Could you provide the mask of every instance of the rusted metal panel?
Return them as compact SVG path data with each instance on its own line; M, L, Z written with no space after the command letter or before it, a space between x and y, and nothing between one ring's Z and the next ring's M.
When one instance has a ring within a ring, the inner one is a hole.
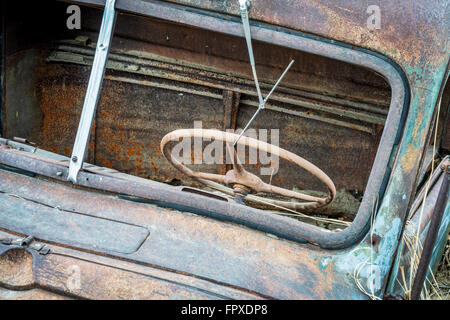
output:
M224 90L223 94L224 116L222 128L222 131L226 131L227 129L231 129L236 130L237 118L239 110L240 98L241 94L239 92L235 92L231 90ZM217 169L217 173L224 174L231 169L231 164L226 164L226 160L224 156L223 160L223 164L219 164Z
M343 4L338 8L329 9L330 5L326 2L314 2L309 6L315 6L309 10L315 12L324 10L326 14L310 25L306 25L301 29L339 40L347 40L351 43L369 47L391 57L400 64L405 72L412 89L411 103L402 142L399 147L396 161L393 165L392 179L386 191L390 196L385 198L381 204L379 213L373 230L376 234L389 232L386 226L390 226L390 236L382 240L384 253L374 260L381 268L383 274L387 274L402 226L408 206L412 201L412 197L417 181L416 173L420 166L427 134L443 77L448 59L448 44L445 40L445 20L443 16L445 10L444 3L436 1L428 4L417 3L405 5L412 10L393 10L398 8L397 4L382 2L388 9L392 4L396 7L389 10L388 20L399 28L387 28L371 37L367 37L362 41L358 41L357 37L363 35L369 36L373 32L364 29L362 33L357 33L350 32L353 25L359 29L364 26L365 19L360 19L361 14L354 14L356 3L347 5ZM295 9L305 13L298 7L294 7L305 3L290 3L286 2L280 3L284 10L290 7L291 19L300 23L304 23L298 17ZM409 32L416 29L415 21L427 21L426 36L417 41L415 32ZM274 10L268 2L262 10L271 10L265 17L273 17ZM345 14L335 14L335 11L341 11L341 8L347 9ZM384 136L389 135L390 126L386 125ZM172 14L163 10L160 14L167 17ZM323 23L327 16L331 16L330 23ZM397 93L398 86L393 86L393 94ZM290 26L289 20L285 22L283 17L283 24ZM139 6L143 11L145 7L141 2ZM230 30L231 23L223 29ZM352 17L356 17L359 21L353 22ZM272 18L268 18L273 23L278 23ZM395 104L397 98L393 96L392 100ZM395 133L390 133L394 136L400 137Z
M294 29L343 41L348 44L371 49L386 55L376 60L373 56L362 55L359 49L346 55L345 59L354 63L363 64L382 73L388 78L392 88L391 113L388 117L366 194L374 194L384 189L383 175L393 167L383 200L376 195L364 202L354 224L345 231L329 235L336 238L344 234L354 238L353 231L366 224L375 204L379 204L379 209L370 234L358 247L338 252L330 257L331 263L326 263L327 259L324 254L315 266L324 264L333 267L333 278L337 274L350 274L358 264L373 258L371 265L379 268L383 283L374 290L376 295L382 295L387 277L409 205L412 201L427 134L431 126L431 121L448 59L448 44L445 40L445 4L437 1L424 3L396 3L380 2L380 6L387 8L387 19L392 27L370 32L365 27L366 18L359 3L330 3L326 1L306 2L293 2L289 1L275 2L261 1L250 18L284 26ZM204 16L192 14L195 10L183 11L158 7L154 14L164 19L168 17L175 21L206 26L235 35L240 35L232 21L217 23L213 15ZM280 34L271 29L254 27L256 38L272 41L295 48L300 39L291 37L292 33ZM343 53L346 44L342 43L329 51L324 49L326 41L317 39L317 42L300 41L310 51L336 57ZM154 8L156 3L119 1L119 9L143 13L150 8ZM334 289L338 290L338 283L348 289L355 288L349 277L336 282ZM400 118L404 100L409 106L407 117ZM391 57L399 66L392 64L388 67L381 62ZM296 254L304 255L306 251L302 245L294 250ZM251 286L256 283L234 278L233 280ZM362 274L363 280L368 280L371 275L365 270ZM204 6L206 2L188 1L193 5ZM318 256L311 255L304 259L310 263ZM289 261L290 266L300 264L298 259ZM216 230L200 237L217 235ZM411 104L405 94L411 91ZM372 236L378 241L375 245L370 242ZM267 252L267 248L258 247L259 251ZM300 11L306 19L298 19ZM406 119L404 130L401 119ZM424 35L417 40L417 34ZM402 68L406 76L399 72ZM234 241L232 246L239 247ZM309 16L314 21L307 21ZM400 8L406 10L392 10Z
M41 289L19 290L21 291L11 290L0 287L0 299L3 300L70 300L70 298L66 296L60 295L47 291Z
M336 46L322 41L305 38L299 34L293 34L282 31L275 31L268 26L256 27L256 32L252 32L257 40L267 41L291 48L305 50L317 55L321 55L371 68L384 75L389 81L393 89L391 103L391 113L380 143L380 149L375 160L376 164L373 168L366 192L369 196L365 197L359 210L365 214L357 219L358 223L352 225L356 230L360 230L361 225L367 225L367 217L370 213L369 208L373 206L377 194L371 191L383 189L387 172L385 171L391 154L388 150L392 150L392 145L398 136L401 129L399 111L403 106L403 102L408 101L405 97L405 89L402 81L402 77L394 67L377 56L357 51L352 51L347 47ZM231 21L177 8L170 8L164 5L144 2L128 2L122 1L119 6L121 10L136 12L151 15L158 18L181 22L209 29L213 26L215 30L233 35L241 36L241 32L237 31L239 25ZM350 231L342 234L350 235L355 233ZM351 239L346 237L345 242Z
M426 235L421 254L420 261L418 264L413 284L411 288L411 299L415 300L419 299L426 279L430 272L430 263L433 259L433 255L435 251L441 251L439 250L434 250L441 247L440 243L447 243L444 235L444 241L442 241L442 235L439 237L441 222L445 229L444 215L446 207L448 204L450 173L450 160L442 163L443 179L441 186L438 192L439 194L435 202L433 212Z
M7 230L13 229L22 234L32 234L37 237L44 238L50 234L58 242L70 242L83 247L103 248L108 250L126 253L130 253L136 251L142 244L149 235L148 229L142 227L105 219L94 219L76 212L66 212L63 217L58 206L51 208L31 202L24 202L20 199L4 194L0 194L0 205L2 209L0 215L0 225ZM117 236L121 234L126 234L127 236L119 240Z
M96 247L83 248L67 239L62 244L65 248L51 244L49 255L40 255L36 252L32 252L36 260L34 270L36 282L40 285L64 294L90 298L131 298L135 296L142 298L177 298L176 293L185 297L206 298L232 297L237 298L342 298L359 297L355 292L344 290L345 280L333 271L332 264L320 265L330 257L327 251L315 249L311 246L303 245L301 251L295 243L283 240L234 224L226 223L183 212L159 208L152 205L121 200L107 195L86 191L11 173L3 173L2 192L10 192L13 180L18 188L15 193L23 202L32 201L51 207L57 204L62 209L61 214L69 220L74 219L65 212L71 210L90 216L146 226L151 230L151 236L135 253L124 254ZM67 277L72 274L69 266L78 265L82 271L83 285L79 292L67 287ZM176 280L177 284L161 283L144 275L149 273L132 263L162 270L159 278ZM182 288L193 281L189 287L200 288L209 288L206 294ZM55 243L53 234L43 235L42 240ZM129 234L116 234L119 240ZM128 262L124 267L123 258ZM8 227L12 231L18 228ZM78 255L83 260L75 259Z
M428 279L426 286L433 282L429 273L435 271L435 267L442 256L450 228L450 216L448 212L449 202L441 199L442 203L438 203L438 197L448 196L448 191L443 190L444 179L448 179L448 174L443 173L448 166L448 156L437 167L429 181L424 185L417 196L411 209L407 224L402 236L390 279L389 286L387 291L399 295L411 297L414 279L418 269L419 260L421 259L423 250L422 247L430 229L430 221L439 214L443 214L440 221L441 226L434 229L437 239L431 247L428 247L428 254L432 254L431 262L427 267L426 271ZM441 212L436 212L439 204ZM421 292L421 286L416 289L416 295L418 288Z
M423 2L419 1L413 2L404 1L394 2L387 0L379 0L371 2L370 5L377 5L382 13L382 24L380 29L371 29L366 26L369 16L367 12L368 4L356 1L350 2L346 0L321 0L313 1L303 0L295 1L285 0L274 2L269 0L251 2L250 19L302 31L373 50L380 51L399 61L410 62L413 66L422 64L421 57L433 57L445 62L446 32L446 3L438 0ZM228 14L239 16L238 1L176 0L168 0L171 2ZM421 30L420 37L412 30Z
M34 283L33 260L32 254L25 250L18 248L15 248L5 251L0 254L0 286L11 288L18 290L30 289Z
M126 271L121 269L63 256L52 254L44 258L41 257L36 271L36 281L41 285L55 291L80 298L109 300L114 299L181 299L185 300L200 299L219 299L224 297L220 295L215 295L210 292L206 292L177 283L170 281L166 281L143 274ZM73 276L73 272L71 272L74 268L78 268L80 277L80 282L79 287L73 286L70 281Z
M0 244L0 297L7 299L65 299L72 298L95 299L222 299L226 298L243 299L261 299L261 296L225 287L192 277L181 275L144 266L133 267L128 263L106 258L94 259L85 254L75 253L69 249L51 246L51 254L41 255L25 247L7 246Z
M358 51L353 51L346 47L336 46L330 43L305 38L299 34L293 34L275 30L265 27L257 27L255 38L264 41L268 39L273 43L295 49L308 51L315 54L368 67L373 69L382 74L388 79L392 87L396 89L392 91L391 112L387 119L386 127L383 133L378 153L375 160L376 164L372 170L365 196L360 209L361 213L350 227L343 231L324 235L323 230L306 227L288 231L292 234L302 234L306 231L305 237L324 246L344 246L356 242L366 229L370 215L370 210L377 196L377 192L382 192L384 178L387 174L386 169L389 162L393 144L396 140L397 133L401 130L401 112L404 102L407 101L401 75L393 66L382 59L378 56ZM151 14L159 18L177 21L177 17L183 17L183 22L211 29L213 24L215 30L222 32L240 36L240 32L236 32L238 26L235 22L191 12L166 7L159 4L136 2L122 2L129 8L121 7L125 10L131 10L145 14ZM233 214L225 210L228 216ZM251 224L258 229L258 224ZM125 190L130 188L124 186ZM281 230L285 228L280 225ZM45 167L48 164L42 163ZM296 240L300 239L295 235ZM53 175L49 172L45 174ZM298 223L298 227L303 225Z
M166 133L177 128L193 125L184 115L188 114L195 115L195 121L201 121L205 127L220 127L222 120L221 116L223 108L221 101L195 96L191 94L158 89L145 88L124 84L113 83L114 89L109 92L115 92L113 103L101 102L97 116L97 126L96 155L100 160L98 164L123 170L125 172L164 181L168 181L174 178L182 179L180 175L166 163L159 149L159 142ZM109 111L113 104L114 112Z
M360 210L362 214L357 215L355 221L346 229L333 232L305 223L292 219L283 217L249 207L239 205L229 201L223 202L215 197L211 199L190 193L186 194L176 188L149 180L139 179L119 173L115 171L109 172L103 168L93 168L91 164L84 172L80 172L80 178L79 185L106 191L147 199L163 206L185 210L221 220L238 223L288 239L302 243L308 241L327 248L334 248L347 247L359 240L364 234L367 220L370 216L370 212ZM67 170L68 158L55 160L46 154L42 155L33 148L32 154L28 151L17 151L3 146L0 150L0 161L7 166L31 171L37 174L64 181L67 177ZM365 205L371 205L370 201Z
M230 90L226 90L223 95L224 97L224 104L225 108L224 111L223 131L225 131L228 129L236 129L237 114L239 109L239 107L240 93L234 93L236 92Z
M92 163L118 169L128 173L163 181L183 178L161 156L156 144L167 132L183 127L193 127L193 120L202 120L204 128L221 128L225 122L218 116L226 108L216 96L220 97L226 89L242 94L240 110L236 115L238 128L244 125L253 111L255 101L245 51L245 43L240 38L155 20L121 15L118 20L113 49L117 56L136 57L143 61L151 57L166 61L177 61L179 65L159 62L151 68L165 73L158 76L177 83L178 89L172 90L148 86L149 82L161 83L156 74L142 76L143 65L125 64L126 69L116 69L110 63L91 136L88 159ZM389 88L380 76L359 67L291 49L273 46L257 41L255 47L263 88L267 89L280 73L284 61L294 57L297 61L278 93L272 97L275 104L268 105L267 112L259 116L255 125L257 129L269 127L281 129L280 142L282 147L291 146L291 151L319 161L318 165L331 175L337 183L337 188L355 189L362 193L367 182L381 132L389 99ZM15 126L12 120L6 136L24 136L36 142L42 148L65 155L70 154L89 73L89 68L72 65L73 63L89 65L93 53L78 56L81 62L65 60L60 56L44 61L45 52L29 52L18 60L31 63L37 78L28 80L35 86L27 91L36 101L30 103L38 114L27 126ZM308 174L299 174L283 162L279 173L273 180L273 184L309 189L320 188L320 184ZM83 13L83 34L95 42L101 12L86 9ZM7 64L8 71L15 72L21 68L14 55ZM16 100L6 99L7 114L14 118L16 109L12 105ZM185 92L193 89L211 95L207 97ZM10 95L18 98L24 95L10 88ZM362 123L357 119L365 117L372 122ZM118 58L112 54L110 60L116 63ZM299 140L293 137L299 134L306 138ZM77 50L91 48L78 45ZM184 72L175 74L174 67ZM71 33L71 39L75 38L78 33ZM347 127L343 130L338 123L342 123ZM53 64L58 61L72 64ZM324 125L323 118L331 123ZM357 108L369 108L369 112ZM18 121L27 121L20 116ZM208 168L212 173L217 168ZM342 114L352 118L342 118Z
M99 105L93 133L95 140L90 146L91 158L94 153L94 163L144 177L165 181L183 177L162 158L159 149L159 142L166 133L179 128L193 127L193 120L202 122L203 128L221 128L223 119L219 118L223 108L220 100L204 98L187 93L180 93L168 90L150 88L105 80L103 93ZM315 161L319 167L328 172L339 188L363 190L373 161L377 146L378 137L352 130L347 130L307 119L297 118L281 113L267 110L264 114L257 118L254 124L255 129L268 129L267 124L280 130L280 145ZM72 80L63 87L70 69L51 81L51 88L45 87L47 81L42 83L42 97L41 108L44 112L44 121L41 134L42 138L37 140L40 147L58 153L68 155L80 108L82 87ZM276 185L293 186L312 189L320 186L314 178L306 174L299 174L296 170L282 161L279 173L273 180ZM242 127L254 111L252 107L240 106L237 126ZM66 97L60 98L54 94L57 90ZM185 115L194 115L193 119L188 119ZM55 137L54 132L65 133ZM298 139L299 135L305 138Z

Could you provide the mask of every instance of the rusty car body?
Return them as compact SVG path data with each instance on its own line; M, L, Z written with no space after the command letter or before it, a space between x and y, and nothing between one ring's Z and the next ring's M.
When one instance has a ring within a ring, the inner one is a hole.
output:
M370 1L381 9L381 28L368 28L366 4L360 1L334 0L252 0L249 14L255 56L262 89L266 95L290 59L297 61L252 125L256 128L280 128L280 146L318 165L334 181L337 190L345 190L359 201L355 212L320 214L346 224L342 227L329 229L327 223L308 223L308 218L297 219L256 206L247 205L205 188L171 166L160 150L160 139L173 130L193 127L195 121L202 121L203 127L222 130L242 128L258 106L237 1L173 0L115 0L113 34L101 90L83 164L75 183L68 180L74 145L93 62L100 49L99 30L105 28L107 0L76 1L34 1L25 7L16 2L2 2L2 100L0 152L0 298L27 299L360 299L417 298L429 287L430 278L444 250L450 227L450 208L448 197L450 134L448 116L450 97L449 74L448 1ZM280 171L269 181L277 186L313 190L322 188L317 179L294 166L280 162ZM81 29L66 28L68 5L81 6ZM205 171L224 174L230 167L205 165Z

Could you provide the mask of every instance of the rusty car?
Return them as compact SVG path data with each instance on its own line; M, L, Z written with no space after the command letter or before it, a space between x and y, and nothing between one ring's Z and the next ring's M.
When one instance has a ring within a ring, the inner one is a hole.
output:
M449 180L450 166L448 1L401 1L375 0L370 3L344 0L213 0L73 0L63 1L2 2L1 44L0 233L0 299L18 299L425 299L433 286L433 275L444 252L450 228ZM215 161L204 161L207 153Z

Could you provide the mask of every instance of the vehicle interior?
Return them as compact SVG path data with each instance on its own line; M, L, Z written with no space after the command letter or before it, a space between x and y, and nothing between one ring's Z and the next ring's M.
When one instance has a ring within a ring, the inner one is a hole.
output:
M100 98L88 146L87 163L116 170L123 173L169 184L204 189L220 196L227 196L205 186L174 168L161 153L160 141L168 133L179 128L193 128L196 122L205 129L236 130L243 128L258 107L245 41L241 38L149 18L120 14L117 19ZM270 130L277 129L279 146L313 163L329 176L337 189L336 199L330 205L313 210L304 210L300 214L327 216L346 221L352 221L364 193L388 112L391 94L389 85L382 76L366 68L300 51L254 41L255 59L262 90L266 95L291 59L296 61L271 97L264 111L258 115L252 125L253 133L265 128L269 133L267 140L270 144ZM102 10L82 7L82 30L69 30L63 27L65 20L40 23L40 30L32 30L33 17L25 17L13 7L7 17L5 43L5 91L2 122L3 136L9 138L19 137L31 142L41 149L69 157L73 146L90 72L102 15ZM267 183L292 190L300 190L310 195L321 196L327 191L322 182L305 170L281 159L275 175L260 176ZM259 201L251 205L323 226L322 221L299 217L296 213ZM202 171L223 174L230 169L230 164L203 164L190 166ZM67 5L59 3L48 3L46 10L52 11L57 18ZM259 158L255 164L243 163L249 171L257 173L262 165Z
M390 175L392 159L396 154L408 103L408 86L394 63L375 52L307 34L254 22L253 49L262 96L271 96L239 142L246 146L226 160L230 146L260 106L244 37L239 18L205 12L152 0L153 11L134 13L123 10L117 15L97 107L90 132L84 163L76 184L68 180L74 149L104 13L102 5L81 6L81 28L69 29L66 25L68 3L57 1L29 3L26 11L13 1L4 5L2 32L2 99L0 151L0 240L7 233L25 237L30 235L59 250L47 260L40 257L38 272L29 280L0 279L0 284L10 288L31 288L33 282L55 291L68 289L46 270L64 270L77 258L78 265L91 270L88 290L82 293L71 291L74 296L108 298L120 293L125 297L147 297L148 292L134 284L153 280L139 278L152 267L152 277L170 280L156 297L169 298L228 297L239 298L334 297L341 288L330 283L344 283L344 275L338 272L329 277L323 270L315 271L312 261L326 261L329 249L347 248L365 236ZM431 134L418 181L422 181L435 157ZM188 141L189 152L170 153L183 138L195 136L200 127L203 139ZM219 163L202 162L202 154L216 141L228 142L210 153ZM110 285L118 290L102 288L111 276L122 280ZM292 60L292 65L273 92L272 88ZM281 280L275 285L263 276L274 274ZM14 256L19 261L28 268L28 256ZM329 288L308 285L308 281L324 283ZM439 141L448 133L448 127L439 130ZM36 12L42 11L55 19L42 19ZM448 123L448 113L443 111L439 116ZM196 153L196 141L200 141L200 155ZM370 245L377 246L381 239L371 240ZM450 97L448 90L443 96L447 104ZM124 270L133 271L134 275L123 275ZM262 156L263 148L271 154ZM256 150L256 159L249 157Z

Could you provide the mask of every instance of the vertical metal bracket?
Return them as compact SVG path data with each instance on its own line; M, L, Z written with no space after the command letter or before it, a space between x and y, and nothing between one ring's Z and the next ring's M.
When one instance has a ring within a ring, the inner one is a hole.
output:
M87 89L80 120L71 157L69 169L68 180L77 184L77 177L79 172L82 167L92 124L99 98L108 55L116 17L115 4L115 0L107 0L105 7L92 68Z

